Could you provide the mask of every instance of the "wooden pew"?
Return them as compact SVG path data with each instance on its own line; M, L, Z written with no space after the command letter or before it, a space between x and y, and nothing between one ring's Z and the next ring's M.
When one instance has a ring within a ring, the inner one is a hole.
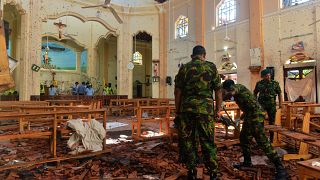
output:
M33 101L0 101L0 106L13 105L27 106L32 105L45 106L49 106L49 103L44 101L37 102Z
M312 162L317 161L315 162L319 162L320 160L320 158L316 158L318 159L312 159L305 161L298 162L297 165L299 177L300 180L306 180L310 178L313 179L319 179L320 175L320 167L314 166L312 166Z
M293 122L297 117L299 114L303 115L307 112L314 114L314 111L315 107L320 107L320 104L312 103L300 102L296 102L298 103L291 103L286 105L286 118L285 127L289 129L293 129L294 128L294 124Z
M162 127L164 122L165 123L165 127L164 136L168 136L169 134L170 119L170 115L171 109L174 107L170 106L139 106L141 107L137 107L137 112L136 117L131 118L132 122L132 137L136 140L143 140L147 137L143 137L141 133L141 128L144 123L157 122L159 123L159 133L163 133ZM147 114L149 115L145 117L143 116L145 112L149 112L151 110L160 110L158 115L151 114L153 115ZM158 137L153 137L156 138L160 138Z
M147 98L145 99L114 99L110 100L109 107L109 111L111 115L114 114L122 116L123 115L133 115L137 113L135 111L137 107L144 106L163 106L174 105L174 99L160 98L153 98L151 99ZM158 110L149 110L148 114L149 113L153 114L151 113L157 114L158 112Z
M86 117L90 120L93 114L97 114L98 113L103 115L103 126L106 130L106 110L104 109L99 109L95 110L87 110L65 111L54 111L50 112L26 113L22 112L16 113L0 113L0 121L4 120L13 119L18 119L22 118L27 120L31 122L34 121L40 121L44 122L46 121L50 123L51 123L51 130L49 129L44 131L32 132L26 132L22 134L21 133L9 134L1 134L0 136L0 140L6 140L4 141L16 139L31 138L37 138L45 136L50 137L51 137L51 151L53 158L57 158L57 153L56 149L57 141L57 137L58 123L65 122L69 120L70 119L58 119L59 116L69 116L69 115L82 117Z
M300 143L299 150L298 154L287 154L284 156L284 160L299 159L308 159L312 157L310 153L309 154L310 150L309 146L311 145L320 148L320 138L314 136L310 134L310 117L311 117L309 112L306 112L303 118L303 123L301 132L291 131L285 128L283 128L279 125L265 126L267 127L264 127L270 131L272 131L276 133L278 137L274 136L273 144L280 144L282 139L281 140L281 136L285 136L293 140L301 142ZM278 136L281 135L280 137Z
M234 121L240 119L241 114L241 110L240 109L236 104L231 104L231 103L226 107L225 108L225 109L234 122L236 122ZM234 134L233 138L238 139L240 136L240 132L236 130L236 128L234 130ZM226 136L227 139L228 137L228 130L229 132L228 126L225 126ZM221 111L220 115L228 117L226 113L226 112L222 111ZM238 127L237 128L240 129L241 124L239 123Z

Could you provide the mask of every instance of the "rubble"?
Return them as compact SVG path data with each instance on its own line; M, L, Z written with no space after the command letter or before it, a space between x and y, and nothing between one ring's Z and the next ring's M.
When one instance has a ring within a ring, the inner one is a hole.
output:
M168 139L161 139L142 142L135 142L130 139L131 131L119 131L111 133L107 131L106 149L112 149L110 153L79 159L75 159L64 161L57 163L47 163L38 165L34 165L21 169L15 169L0 171L0 179L164 179L168 180L173 179L186 179L187 170L185 166L179 162L179 157L177 143L177 139L173 138L173 143ZM239 170L232 167L233 165L240 162L242 158L241 150L239 146L239 140L230 139L226 139L223 128L217 128L216 135L216 142L218 149L219 179L272 179L274 176L274 168L261 150L256 147L252 147L253 167ZM49 142L49 139L25 139L6 142L0 142L0 166L11 165L15 165L18 163L25 163L33 161L39 161L51 158ZM60 138L57 143L57 153L58 157L68 157L71 150L67 147L67 138ZM284 163L290 175L290 179L298 179L296 161L289 161ZM197 175L200 179L209 179L209 176L201 158L199 160ZM279 154L287 154L284 150L278 149Z
M179 155L177 151L172 150L172 145L165 140L155 140L151 141L135 143L131 142L124 142L107 146L112 146L112 153L94 157L75 160L68 160L57 165L51 163L31 167L26 169L10 170L0 172L0 179L13 179L25 177L31 177L31 179L97 179L101 178L106 179L126 179L130 178L143 179L183 179L186 175L187 170L178 160ZM222 179L269 179L274 176L274 169L268 161L264 163L259 163L251 168L238 170L233 168L233 164L238 163L241 158L240 146L229 145L231 146L219 148L218 152L219 170L219 177ZM46 153L41 147L48 142L42 139L36 142L34 140L14 141L6 145L12 144L10 148L5 149L1 143L1 166L17 160L27 162L36 159L42 159L49 155L49 149ZM284 163L289 172L292 179L297 179L297 169L295 161L290 161ZM198 173L197 176L203 179L209 179L209 177L201 159L199 159ZM263 151L253 148L254 159L258 159L263 156ZM59 152L69 151L61 147L63 143L59 145ZM18 149L13 151L14 146ZM14 157L9 157L11 153Z

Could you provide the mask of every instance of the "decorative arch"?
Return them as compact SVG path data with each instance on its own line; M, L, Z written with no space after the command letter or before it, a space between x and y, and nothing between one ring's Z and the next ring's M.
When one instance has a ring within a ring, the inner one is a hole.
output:
M112 36L118 37L117 33L109 31L107 34L103 35L100 36L96 42L94 47L97 47L98 46L100 41L104 39L108 39L111 35Z
M148 30L137 30L136 32L131 35L134 36L140 33L144 33L149 34L152 38L153 36L153 34L152 33L147 31Z
M65 41L65 40L69 41L73 41L76 45L85 49L86 48L84 44L80 43L79 41L74 38L71 38L63 36L60 40L59 37L59 36L55 34L42 34L42 38L46 37L50 37L54 39L58 42Z
M101 24L107 29L112 32L115 33L117 32L117 30L103 20L99 18L95 17L86 17L78 13L67 11L68 12L63 12L59 14L55 15L50 15L46 18L48 19L52 19L51 20L57 19L61 17L68 16L72 16L81 20L82 22L86 22L93 21L97 22Z
M5 2L4 5L11 5L16 7L17 11L20 15L26 14L26 10L23 8L21 4L16 1L18 0L10 0L12 1Z

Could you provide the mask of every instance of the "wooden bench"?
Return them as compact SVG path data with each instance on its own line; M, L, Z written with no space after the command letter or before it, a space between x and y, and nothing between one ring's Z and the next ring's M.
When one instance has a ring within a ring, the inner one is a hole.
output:
M172 106L139 106L141 107L137 107L137 113L135 117L131 118L132 122L132 137L136 140L142 140L147 138L141 134L141 130L142 124L146 123L155 122L159 123L159 133L164 133L164 135L160 137L169 135L170 118L170 114ZM150 115L151 114L146 115L143 113L148 112L151 110L159 110L159 114L155 115L154 114ZM162 130L163 123L165 123L165 131ZM159 137L155 137L153 138L157 138Z
M273 125L265 126L265 130L266 129L270 131L275 132L275 136L273 140L273 145L280 145L282 140L281 136L285 136L293 140L301 142L300 143L299 150L298 154L287 154L284 156L284 160L297 159L308 159L312 157L312 155L308 152L310 152L309 145L315 146L316 148L320 148L320 138L309 134L310 126L310 114L308 111L303 118L303 123L301 132L297 132L286 129L281 127L281 122L280 124L276 117L276 125ZM277 114L279 114L278 111Z
M316 158L318 159L312 159L305 161L301 161L297 163L297 165L299 177L300 180L306 180L310 178L313 179L319 179L320 177L320 167L314 166L312 166L312 162L317 161L315 162L320 162L320 158Z
M111 115L114 114L122 116L123 115L132 115L136 114L135 109L136 111L137 107L144 106L163 106L174 105L174 99L160 98L156 98L154 99L114 99L110 100L109 109L109 111ZM158 110L149 110L150 115L151 114L153 113L157 114L158 112Z
M35 113L29 113L31 114L21 112L17 113L0 113L0 120L15 119L19 119L21 118L26 119L31 122L34 121L42 121L42 122L46 121L51 124L50 129L40 131L32 132L26 132L22 134L17 132L14 134L0 134L0 141L6 141L16 139L33 138L48 137L51 139L50 148L53 159L50 159L50 161L59 161L59 158L57 158L57 137L58 125L59 123L68 121L70 119L58 119L59 116L67 116L71 115L74 116L78 116L82 118L84 117L90 121L92 116L93 115L98 113L103 115L103 126L106 130L106 109L98 109L96 110L86 110L64 111L43 112ZM10 167L17 167L15 166L9 166L7 167L0 167L0 169L7 169ZM103 142L103 148L105 145L103 140Z
M49 106L49 102L42 101L38 102L32 101L0 101L0 106L12 105L27 106L32 105L45 106Z
M229 116L226 114L227 113L223 111L222 110L220 114L223 116L227 116L227 119L230 116L232 118L231 120L235 122L235 120L240 120L241 112L240 108L237 105L233 104L230 103L226 108L225 106L225 109L227 112L229 114ZM238 139L240 135L240 131L238 131L235 127L234 129L234 133L233 138ZM225 125L225 129L226 133L225 138L229 138L228 135L229 127ZM239 130L241 125L240 123L240 121L237 127Z
M33 106L35 105L29 106L19 106L16 105L12 106L0 106L3 109L8 109L4 112L18 113L18 112L30 114L31 113L51 112L58 111L68 111L87 110L92 109L91 106L47 106ZM26 120L22 117L20 117L18 121L19 122L17 126L18 128L19 126L19 131L21 132L25 131L26 126L29 131L30 129L30 122ZM4 128L1 126L0 125L0 130L4 130L7 128ZM72 119L72 115L69 115L68 118L71 119ZM61 119L64 117L57 117ZM10 110L9 112L8 110L9 108Z
M319 117L319 113L317 116L315 113L315 108L320 107L320 104L312 103L298 102L300 103L291 103L286 105L286 118L285 127L289 129L293 129L294 127L294 120L300 115L298 114L303 115L308 112L309 113L313 116L311 117Z

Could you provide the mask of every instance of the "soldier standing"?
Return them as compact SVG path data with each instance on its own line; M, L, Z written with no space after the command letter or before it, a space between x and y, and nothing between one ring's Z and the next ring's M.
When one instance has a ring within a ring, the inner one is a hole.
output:
M201 46L195 46L193 49L193 53L191 56L192 60L180 68L178 73L175 78L175 103L177 116L175 120L175 124L178 130L179 142L179 148L180 160L185 163L188 169L188 179L196 179L196 163L199 140L202 150L206 167L210 175L210 179L215 179L217 175L217 167L218 165L216 157L216 147L214 143L214 119L220 110L222 97L221 92L221 82L215 64L205 60L206 56L205 48ZM214 109L213 91L215 91L216 111Z
M238 168L243 167L248 167L252 166L251 158L250 145L253 137L256 141L259 147L263 150L266 155L275 166L276 168L276 180L282 180L287 179L288 175L277 153L273 148L265 133L263 124L264 120L263 109L257 101L253 94L244 86L240 84L235 84L233 80L226 80L223 84L223 88L226 96L233 96L236 102L243 113L243 120L244 120L242 128L240 135L240 144L243 154L244 158L244 162L239 164Z
M281 88L278 82L271 79L271 75L269 70L268 69L264 69L261 73L261 77L263 78L261 81L257 82L254 92L255 98L259 93L258 100L259 102L265 111L267 112L269 121L269 125L274 125L275 121L276 109L276 96L278 96L279 104L279 108L281 108L282 104ZM273 139L273 132L270 132L270 141L274 140Z

